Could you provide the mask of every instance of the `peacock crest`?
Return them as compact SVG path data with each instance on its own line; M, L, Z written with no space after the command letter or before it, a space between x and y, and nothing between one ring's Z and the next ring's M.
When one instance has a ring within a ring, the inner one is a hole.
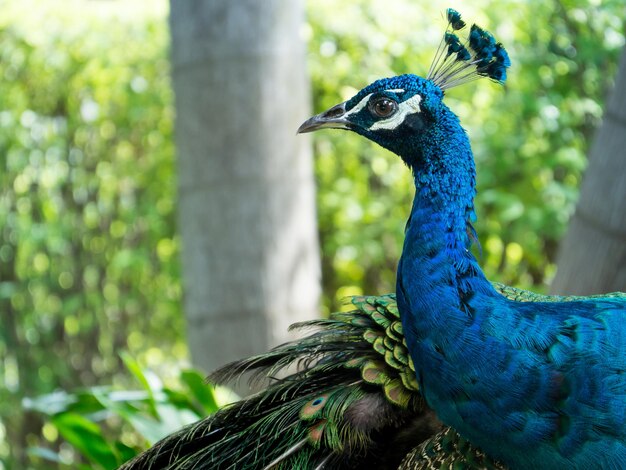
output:
M486 77L499 83L504 83L506 79L506 70L511 64L508 54L502 44L496 41L491 33L474 24L471 27L468 37L461 41L457 33L465 28L466 24L462 19L460 13L450 8L446 11L448 23L445 33L438 47L426 78L436 84L442 91L477 79L482 77Z

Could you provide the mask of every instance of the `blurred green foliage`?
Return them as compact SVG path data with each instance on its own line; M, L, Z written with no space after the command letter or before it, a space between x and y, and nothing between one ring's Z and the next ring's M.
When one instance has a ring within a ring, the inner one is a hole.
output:
M167 365L160 350L148 348L156 337L162 349L183 357L178 250L174 219L174 172L172 130L172 103L167 56L168 37L164 15L125 16L110 8L68 9L69 3L15 2L3 10L0 26L0 207L0 310L2 317L0 344L1 381L0 396L0 456L9 467L26 468L24 452L28 446L39 445L41 423L35 414L21 411L20 399L54 391L111 382L121 367L118 351L127 350L147 363Z
M207 386L203 375L198 371L191 369L181 370L176 387L165 386L154 373L143 369L127 354L122 354L124 363L140 388L135 390L119 390L105 386L96 386L82 389L72 393L59 391L36 398L24 400L25 408L45 415L50 420L43 426L43 435L53 439L59 434L68 444L56 452L44 447L32 447L27 451L32 458L48 463L56 463L62 468L69 467L73 468L113 470L136 455L147 446L155 443L173 431L213 413L221 406L238 398L222 388L213 389ZM74 454L70 448L82 456L86 464L77 463L73 458Z
M175 216L175 178L165 2L149 2L150 8L116 2L4 1L0 34L0 383L0 467L27 467L27 447L61 450L62 422L43 429L38 414L20 409L23 398L105 383L124 383L118 351L126 351L164 377L185 356ZM483 247L483 264L490 279L541 290L552 275L557 245L576 200L589 140L600 119L603 101L614 74L623 39L623 2L619 0L480 0L472 3L365 0L309 2L307 34L316 113L337 103L378 77L408 72L425 73L443 29L442 11L450 5L493 31L509 50L513 63L506 88L483 82L451 90L446 102L459 114L472 139L479 172L476 227ZM412 190L410 176L398 158L358 137L327 131L314 136L325 308L336 308L345 294L392 292ZM133 446L125 433L119 445Z

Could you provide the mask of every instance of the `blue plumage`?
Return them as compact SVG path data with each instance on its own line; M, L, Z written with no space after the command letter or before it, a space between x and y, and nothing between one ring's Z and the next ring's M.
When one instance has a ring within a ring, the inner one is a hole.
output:
M456 117L443 102L443 90L482 75L503 83L510 61L505 49L486 31L473 25L468 38L471 60L453 56L467 50L454 33L447 33L427 78L405 75L376 81L359 92L355 97L304 123L301 132L331 127L353 130L399 155L413 172L416 192L407 227L403 251L398 267L397 298L405 336L422 393L441 420L488 453L513 468L625 468L626 459L626 295L617 294L570 301L519 302L505 298L489 283L472 254L475 183L474 161L468 137ZM459 13L447 11L452 31L462 27Z
M459 30L465 28L465 23L462 18L459 12L451 8L446 11L448 22L453 30Z

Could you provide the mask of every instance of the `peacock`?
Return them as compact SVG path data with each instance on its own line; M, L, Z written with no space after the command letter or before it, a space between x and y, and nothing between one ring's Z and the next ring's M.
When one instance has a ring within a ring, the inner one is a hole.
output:
M403 75L376 81L345 102L307 120L298 131L302 133L325 128L349 129L397 154L412 171L416 190L398 268L396 295L353 297L351 310L293 326L314 331L302 339L278 347L266 353L227 365L209 378L220 384L248 374L267 383L265 389L169 436L121 468L220 469L429 469L623 468L626 461L626 294L580 297L544 296L487 281L471 249L477 238L474 228L475 167L469 141L455 114L443 103L444 90L483 77L503 84L510 62L505 49L490 33L473 24L465 41L457 35L466 25L457 11L447 10L448 27L426 77Z
M475 167L469 140L457 117L443 102L445 90L483 76L503 83L510 61L504 48L489 33L473 25L466 45L459 40L456 32L464 26L457 12L449 12L449 29L427 78L407 75L378 80L357 93L354 97L303 123L301 133L329 127L352 130L398 155L412 171L416 191L405 233L405 239L396 277L397 304L407 345L422 396L441 421L494 458L515 469L558 468L626 468L626 294L616 294L565 301L535 300L527 303L509 299L487 280L470 248L476 239L474 228Z

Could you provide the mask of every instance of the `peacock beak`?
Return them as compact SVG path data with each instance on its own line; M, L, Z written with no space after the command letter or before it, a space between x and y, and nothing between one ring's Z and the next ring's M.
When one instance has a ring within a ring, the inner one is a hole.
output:
M350 122L346 117L345 102L337 105L331 108L326 111L312 117L302 124L297 131L298 134L312 132L324 128L349 129Z

